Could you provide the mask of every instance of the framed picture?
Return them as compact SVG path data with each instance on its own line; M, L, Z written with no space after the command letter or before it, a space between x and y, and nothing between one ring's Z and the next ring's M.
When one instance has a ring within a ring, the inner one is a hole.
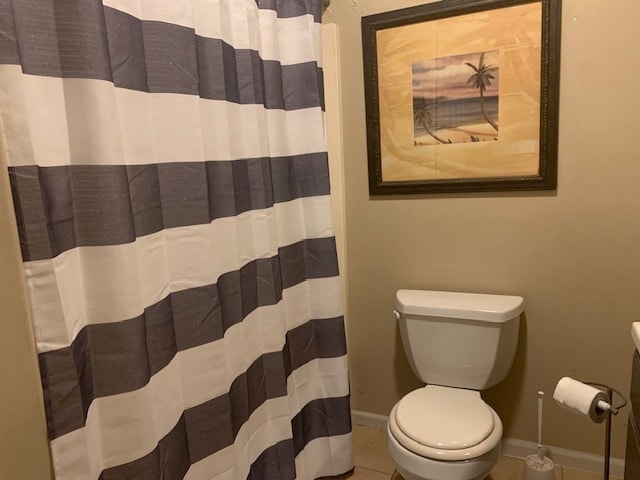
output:
M444 0L409 8L363 17L362 22L369 178L369 189L371 195L452 192L555 189L557 184L557 133L560 43L561 0Z

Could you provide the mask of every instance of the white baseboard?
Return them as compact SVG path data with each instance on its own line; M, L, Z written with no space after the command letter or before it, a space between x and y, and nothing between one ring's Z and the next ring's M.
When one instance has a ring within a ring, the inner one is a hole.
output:
M362 411L352 410L351 413L352 423L355 425L365 426L374 428L382 430L386 429L386 426L388 422L388 416L372 413Z
M545 454L557 465L568 468L599 474L603 472L604 457L583 452L554 447L545 447ZM528 456L537 453L537 443L509 438L502 438L502 455L524 459ZM356 410L351 410L352 424L380 429L385 429L388 421L388 416ZM623 477L624 473L624 460L611 458L610 463L610 476Z
M593 454L550 446L544 446L544 454L550 458L555 464L563 467L570 468L593 473L602 474L604 463L604 457ZM524 458L537 453L537 443L511 438L504 438L502 444L502 451L503 455L519 458ZM610 458L610 476L619 477L624 477L624 459Z

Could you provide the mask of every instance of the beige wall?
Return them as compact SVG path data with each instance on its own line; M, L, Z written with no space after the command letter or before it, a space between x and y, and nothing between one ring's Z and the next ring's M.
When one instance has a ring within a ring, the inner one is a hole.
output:
M558 192L378 197L368 196L360 21L361 16L423 3L415 0L334 0L322 21L339 24L340 40L346 202L349 339L353 409L386 415L401 396L419 385L406 362L393 318L394 292L399 288L419 288L523 295L527 306L516 363L507 381L482 394L504 419L505 437L536 441L536 391L545 390L545 444L602 455L604 427L562 410L550 400L556 382L564 375L604 382L628 392L633 344L629 333L631 321L640 320L640 160L638 143L640 122L640 61L636 20L640 15L640 3L623 0L564 0L563 22L559 150L559 185ZM614 419L613 456L623 458L627 410Z
M49 456L41 390L34 343L22 275L17 235L5 163L0 159L0 382L0 479L25 480L46 480L50 478ZM0 153L2 148L0 137Z

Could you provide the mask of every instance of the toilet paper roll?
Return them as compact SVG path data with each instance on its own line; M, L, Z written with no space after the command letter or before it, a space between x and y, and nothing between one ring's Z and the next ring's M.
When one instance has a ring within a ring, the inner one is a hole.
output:
M569 377L562 377L558 383L553 395L554 400L561 406L565 408L588 417L593 421L600 424L606 417L606 411L597 408L598 402L602 400L608 403L609 399L605 393L598 389L580 382Z

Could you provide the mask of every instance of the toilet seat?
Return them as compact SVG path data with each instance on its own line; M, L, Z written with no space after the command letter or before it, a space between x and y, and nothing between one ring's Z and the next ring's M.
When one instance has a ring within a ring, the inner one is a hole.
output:
M417 455L438 460L454 461L459 460L466 460L480 456L488 452L498 445L502 436L502 422L498 416L481 398L478 392L464 389L429 385L409 393L394 406L389 419L389 427L392 434L400 444Z

